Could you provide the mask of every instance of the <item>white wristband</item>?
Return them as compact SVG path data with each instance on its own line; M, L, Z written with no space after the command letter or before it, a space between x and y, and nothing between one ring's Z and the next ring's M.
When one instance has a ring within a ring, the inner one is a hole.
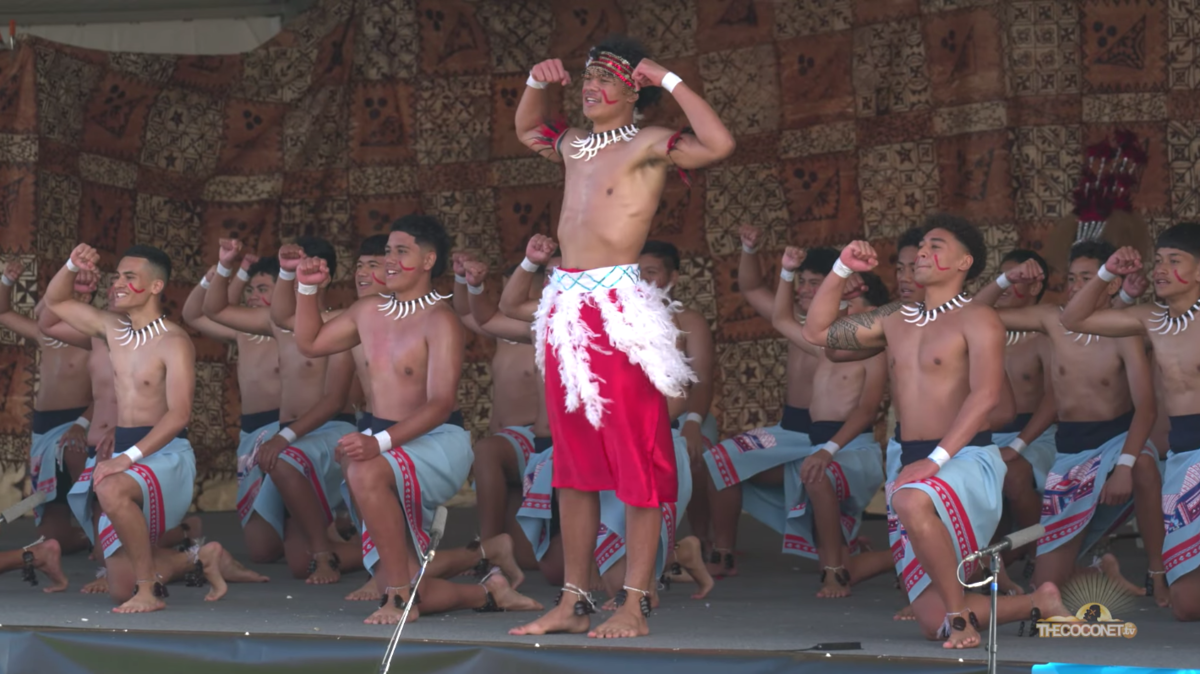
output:
M292 443L296 441L298 436L290 427L285 427L279 431L278 436L284 438L288 443Z
M392 447L392 440L387 430L385 429L374 434L373 436L378 442L381 453L390 451Z
M996 283L1003 291L1009 288L1013 285L1011 280L1008 279L1005 273L1001 273L996 279Z
M703 425L704 417L698 413L691 412L686 415L684 423L688 423L693 422L699 425Z
M1131 296L1122 288L1119 293L1120 298L1123 303L1127 304L1132 305L1137 302L1137 298Z
M1107 269L1106 265L1101 265L1096 275L1103 281L1107 283L1118 277L1118 275L1114 273Z
M757 248L752 248L743 243L742 246L742 252L749 255L753 255L757 253Z
M239 267L237 271L236 276L240 281L247 282L251 279L246 269Z
M1008 445L1013 450L1018 454L1022 454L1027 447L1026 443L1018 437L1011 441Z
M233 273L233 270L224 266L223 264L219 262L216 269L217 273L221 276L227 278L231 277Z
M205 276L200 280L199 286L204 289L209 289L211 284L207 276Z
M527 86L532 88L539 89L545 89L549 84L545 82L537 81L533 76L531 72L526 83Z
M795 278L795 272L791 270L781 269L780 276L781 279L786 282L793 282Z
M74 263L72 259L68 258L65 265L68 270L73 273L77 273L80 271L80 267Z
M144 456L141 450L135 445L124 451L122 455L128 458L135 464L139 462Z
M832 441L829 441L820 447L820 451L828 452L831 456L835 454L839 451L841 447L836 443Z
M945 449L940 446L938 446L927 458L932 461L940 467L944 466L946 462L950 461L951 456Z
M12 286L15 284L15 280L6 275L0 275L0 283L6 286Z
M312 285L303 283L299 283L297 289L300 294L305 295L315 295L319 289L319 285Z
M672 93L675 88L682 80L679 76L672 72L668 72L662 79L661 87L670 93Z
M467 280L465 276L456 274L455 273L454 278L455 284L462 285L467 285Z
M79 426L85 430L90 429L90 421L86 417L80 416L74 423L74 425Z
M839 259L837 259L834 264L832 271L844 280L854 273L852 270Z
M1133 467L1136 462L1136 457L1132 455L1128 454L1121 454L1116 463L1118 466L1122 466Z
M279 271L278 278L279 280L288 281L293 281L296 277L296 272L282 269Z
M520 267L527 272L532 273L536 273L541 266L533 262L527 257L522 260Z
M484 284L477 285L479 286L468 285L468 290L469 294L474 295L481 295L484 290Z

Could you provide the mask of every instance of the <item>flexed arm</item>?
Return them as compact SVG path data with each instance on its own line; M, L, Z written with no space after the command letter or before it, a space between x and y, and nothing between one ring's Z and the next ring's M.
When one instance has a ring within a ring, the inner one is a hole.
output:
M49 284L45 297L46 305L65 322L80 332L93 337L104 338L107 324L106 313L75 299L73 295L74 285L77 273L81 271L96 272L99 255L90 245L81 243L72 252L67 264L58 271Z
M673 96L686 116L693 133L678 137L673 144L670 135L653 145L654 154L667 160L684 169L700 168L714 163L731 155L737 145L734 138L715 111L705 100L678 77L659 64L644 57L633 70L633 80L639 87L652 86L662 87Z
M855 241L844 248L831 273L826 276L813 299L802 334L809 343L834 349L853 350L879 348L886 345L883 327L883 319L901 308L901 303L895 302L867 312L839 318L840 305L848 277L855 272L871 271L878 263L878 255L866 241Z
M269 313L268 309L243 307L230 304L228 289L229 281L240 262L242 255L241 242L235 239L221 239L219 243L220 247L218 273L213 276L210 287L204 296L203 307L204 315L211 320L238 331L265 336L273 336Z
M548 159L557 163L562 162L562 156L558 150L559 141L566 129L557 130L553 136L547 136L543 128L552 119L551 99L546 87L552 84L569 85L571 80L560 59L549 59L534 66L516 111L515 126L517 135L523 144Z
M1139 253L1131 247L1124 247L1115 252L1101 268L1099 273L1081 288L1063 310L1061 321L1066 329L1083 333L1111 337L1141 336L1146 334L1143 318L1150 309L1143 307L1132 307L1126 310L1108 308L1096 310L1098 299L1109 289L1114 277L1134 274L1141 270L1142 264Z
M358 310L376 300L369 297L360 300L327 322L323 321L317 301L316 289L329 278L327 263L323 258L306 258L299 264L296 274L301 286L297 296L294 320L294 337L299 351L308 358L327 356L348 351L360 343L356 320Z
M537 266L546 266L557 247L556 243L547 236L536 234L528 242L526 252L526 259L514 272L502 293L499 306L502 313L510 318L529 323L533 322L539 302L528 299Z
M478 327L480 333L492 337L523 343L532 343L531 322L510 318L500 312L497 302L486 293L468 291L468 305L471 312L470 323ZM469 288L480 288L487 273L487 265L481 262L471 261L465 264L465 278Z

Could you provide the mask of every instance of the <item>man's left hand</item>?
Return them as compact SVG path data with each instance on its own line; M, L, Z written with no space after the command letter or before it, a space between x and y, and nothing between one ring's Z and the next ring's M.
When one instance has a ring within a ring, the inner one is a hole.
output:
M112 458L98 463L95 467L92 474L92 479L93 485L97 485L108 476L125 472L133 465L133 461L123 454L119 454Z
M264 473L270 473L277 464L280 453L288 447L288 441L280 435L276 435L259 446L256 455L257 463Z
M350 433L339 440L336 451L337 456L344 456L355 461L364 461L378 457L381 453L378 441L372 436L365 435L361 433Z
M833 460L833 455L826 451L818 449L803 461L800 467L800 475L802 483L807 484L811 484L825 478L825 473L829 466Z
M1108 477L1099 497L1101 503L1107 505L1121 505L1129 501L1132 491L1132 468L1127 466L1117 466Z
M907 484L921 481L935 476L939 469L938 464L929 459L922 459L906 466L900 472L894 483L893 490Z
M64 452L86 452L86 444L88 432L81 426L73 424L60 438L57 444L60 449Z
M647 86L661 86L663 78L670 72L664 67L647 58L643 58L634 70L632 76L634 83L640 88Z

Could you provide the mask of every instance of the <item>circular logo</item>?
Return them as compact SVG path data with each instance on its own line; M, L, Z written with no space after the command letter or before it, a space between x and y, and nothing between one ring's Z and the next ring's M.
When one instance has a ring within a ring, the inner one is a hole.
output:
M1123 625L1122 631L1122 635L1126 638L1132 638L1136 636L1138 630L1135 624L1130 622L1128 622Z

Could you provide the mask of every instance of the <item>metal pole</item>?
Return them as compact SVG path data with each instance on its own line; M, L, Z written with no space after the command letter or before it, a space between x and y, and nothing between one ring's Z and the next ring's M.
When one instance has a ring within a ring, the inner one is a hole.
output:
M992 575L991 584L991 603L989 619L989 640L987 665L989 674L996 674L996 668L997 642L998 638L997 627L998 581L1000 558L1000 553L993 553L991 557L990 570Z

